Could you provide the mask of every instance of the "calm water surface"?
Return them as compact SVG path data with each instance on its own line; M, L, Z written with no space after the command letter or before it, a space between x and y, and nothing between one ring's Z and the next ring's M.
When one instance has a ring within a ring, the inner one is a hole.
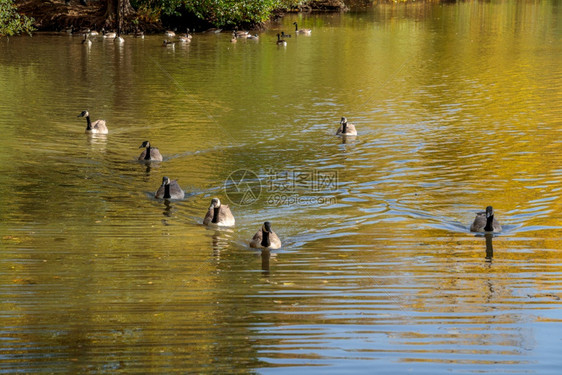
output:
M96 38L88 49L79 36L55 35L0 39L0 219L0 373L313 373L372 372L375 367L382 373L558 373L561 365L562 308L562 180L562 28L559 1L386 6L340 15L288 16L256 40L229 44L230 34L196 34L190 46L161 47L162 35L140 40L128 37L122 46ZM201 222L212 196L230 204L238 222L233 229L206 229ZM476 236L467 230L475 214L492 204L505 231L494 237ZM255 252L246 243L265 220L270 220L285 246L270 253ZM178 180L187 193L185 200L168 202L153 199L163 175ZM95 137L84 135L85 121L76 117L84 109L107 122L111 134ZM136 161L143 140L149 140L163 152L164 162L147 165ZM313 30L311 37L292 36L284 49L274 44L277 31L291 32L293 21ZM354 140L333 136L343 114L359 128ZM258 199L240 204L236 188L260 189Z

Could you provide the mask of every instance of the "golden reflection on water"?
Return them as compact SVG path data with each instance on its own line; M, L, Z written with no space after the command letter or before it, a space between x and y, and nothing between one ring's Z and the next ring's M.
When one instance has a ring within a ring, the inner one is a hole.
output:
M378 6L369 11L343 14L289 16L255 41L230 45L227 34L197 34L189 47L161 48L161 37L127 38L123 46L99 39L86 49L76 37L47 35L0 40L0 124L4 150L0 154L1 327L0 362L7 372L24 371L142 373L181 372L277 372L294 365L300 371L370 371L374 359L383 371L472 372L553 372L560 329L560 144L557 140L561 114L560 35L555 2L536 3ZM239 169L253 171L262 186L258 201L249 205L230 204L238 225L229 229L206 228L201 223L212 196L227 201L228 177ZM505 232L491 237L468 232L475 213L492 203ZM248 241L264 221L269 220L285 244L281 250L258 252L248 249ZM109 136L87 136L75 115L85 109L108 122ZM183 201L156 200L153 196L164 175L177 179L187 195ZM291 38L286 48L278 49L273 40L278 30L289 30L293 21L315 30L310 37ZM146 139L158 147L165 158L161 163L138 162L138 145ZM358 137L334 137L340 116L346 115L358 128ZM329 180L303 180L304 173Z

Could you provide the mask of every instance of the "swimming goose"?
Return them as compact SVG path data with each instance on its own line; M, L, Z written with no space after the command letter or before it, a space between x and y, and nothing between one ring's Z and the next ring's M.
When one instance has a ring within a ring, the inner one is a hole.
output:
M82 40L82 44L86 45L87 46L91 46L92 42L88 37L88 34L85 33L84 35L84 39Z
M337 131L336 135L342 134L343 135L357 135L357 133L356 129L354 125L347 122L347 118L346 117L342 117L340 121L340 126Z
M230 40L231 43L236 43L237 41L237 37L234 31L232 33L232 38Z
M188 28L187 27L186 34L182 35L179 37L179 41L182 43L190 43L192 38L192 35L189 33L190 29Z
M134 34L135 39L136 38L139 38L144 39L145 35L144 37L144 32L138 29L137 29Z
M298 25L297 22L293 22L293 23L295 26L295 33L299 34L310 35L312 30L310 29L298 29Z
M124 42L124 38L119 34L121 33L117 33L114 39L115 42L122 43Z
M278 32L277 37L278 39L276 43L278 45L286 46L287 44L287 42L285 40L281 39L281 37L279 33Z
M175 179L171 181L168 177L164 176L162 180L162 184L156 192L155 194L155 198L160 199L183 199L185 195L184 191L183 191Z
M175 37L176 35L176 33L175 32L171 30L168 30L165 32L166 36L167 36L171 38Z
M103 36L104 38L108 38L115 39L117 35L117 33L115 32L105 32L104 30Z
M243 38L248 36L249 35L249 31L243 31L245 30L239 31L237 27L236 27L233 33L236 37L240 37Z
M291 35L289 34L285 34L282 30L281 34L281 38L291 38Z
M86 109L77 117L85 117L87 122L87 126L85 131L86 133L99 134L108 134L108 129L107 129L105 120L96 120L96 121L92 123L90 119L89 113Z
M179 37L179 41L182 43L189 43L191 42L191 38L186 35L184 35Z
M256 248L277 249L281 247L281 242L279 238L276 233L271 230L270 222L265 222L260 230L255 234L250 242L250 247Z
M213 198L210 205L208 210L204 218L203 223L205 225L232 226L236 225L235 224L235 219L228 205L223 205L218 198Z
M485 212L478 212L470 228L470 232L501 232L502 228L500 224L494 217L494 212L492 206L487 206Z
M159 148L153 147L151 146L149 141L144 141L139 148L145 148L138 158L138 160L153 161L162 161L163 159L161 154L158 149Z
M176 44L172 41L166 40L167 39L163 40L162 46L165 47L174 47L175 45Z

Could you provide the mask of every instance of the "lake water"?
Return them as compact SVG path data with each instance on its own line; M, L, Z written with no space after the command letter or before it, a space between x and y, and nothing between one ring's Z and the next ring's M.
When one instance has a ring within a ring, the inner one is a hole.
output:
M190 45L160 46L165 36L127 37L123 46L99 37L87 48L79 36L53 35L0 39L0 249L0 373L217 373L308 374L373 373L516 373L558 374L561 366L562 322L562 42L561 3L549 0L540 2L471 2L449 5L385 5L346 14L288 15L255 40L230 41L230 34L196 33ZM237 225L230 229L208 229L201 221L213 196L231 205ZM468 232L475 214L492 204L504 231L490 238ZM264 253L249 248L248 241L267 219L284 243L281 249ZM184 200L166 202L153 197L164 175L177 180L187 193ZM76 116L84 109L108 122L108 136L84 135L85 120ZM148 164L136 161L143 141L148 140L164 154L164 162ZM294 33L293 22L313 30L311 36L291 36L285 48L275 45L277 32ZM359 136L345 139L334 135L342 115L357 126Z

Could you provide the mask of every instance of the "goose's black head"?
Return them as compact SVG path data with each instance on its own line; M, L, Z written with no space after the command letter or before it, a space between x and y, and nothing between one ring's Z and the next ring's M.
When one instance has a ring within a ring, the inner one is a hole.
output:
M487 206L486 209L486 218L490 218L491 216L493 219L494 214L493 207L491 206Z
M150 147L150 145L149 141L145 141L138 147L141 148L145 148Z
M219 208L221 205L221 203L219 199L217 198L213 198L211 201L210 207L217 208Z
M270 233L271 231L271 226L270 222L264 222L262 229L263 233L264 232Z
M89 116L89 112L86 110L82 111L77 117L87 117Z
M162 186L169 185L170 183L170 179L166 176L165 175L162 179Z

